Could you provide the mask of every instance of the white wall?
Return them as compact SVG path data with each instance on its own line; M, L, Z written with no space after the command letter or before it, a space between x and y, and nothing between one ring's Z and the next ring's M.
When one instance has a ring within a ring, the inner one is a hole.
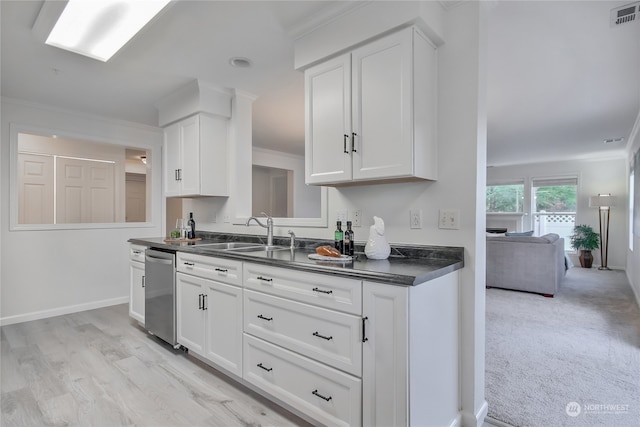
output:
M129 293L128 252L128 239L132 237L149 237L162 235L161 197L154 197L152 208L152 222L144 226L126 224L103 229L65 229L30 231L11 231L9 226L10 142L9 125L14 123L58 130L64 133L86 136L99 141L116 143L132 147L143 147L152 150L152 173L150 181L154 195L161 195L161 182L160 178L162 133L160 129L120 122L115 122L81 114L62 111L3 98L2 103L0 165L0 216L1 220L0 265L0 323L6 324L46 317L113 304L127 302Z
M576 224L590 224L598 233L599 229L599 219L598 208L589 208L589 197L601 193L610 193L616 196L618 201L617 206L612 208L610 216L610 228L608 262L610 268L624 269L627 265L626 258L628 243L627 213L628 181L626 160L622 158L603 160L577 160L530 164L521 164L509 166L491 167L487 169L487 183L504 181L512 178L524 179L525 187L530 186L532 178L554 177L568 175L578 176ZM600 250L593 251L594 258L594 264L600 265ZM571 254L574 264L580 265L577 257ZM529 221L530 216L524 219ZM523 228L532 229L526 226Z

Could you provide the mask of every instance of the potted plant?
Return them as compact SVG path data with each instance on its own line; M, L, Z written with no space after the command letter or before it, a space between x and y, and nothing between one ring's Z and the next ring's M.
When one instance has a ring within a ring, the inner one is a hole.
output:
M575 250L580 250L580 256L579 256L581 267L586 268L591 268L593 261L593 256L590 251L598 248L600 243L599 234L595 232L591 226L583 224L581 225L575 225L573 233L569 237L571 245Z

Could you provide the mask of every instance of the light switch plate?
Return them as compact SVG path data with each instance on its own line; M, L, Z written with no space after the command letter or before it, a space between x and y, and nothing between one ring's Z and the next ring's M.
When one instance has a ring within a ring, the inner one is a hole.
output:
M439 212L439 217L438 228L443 229L460 229L460 209L441 209Z

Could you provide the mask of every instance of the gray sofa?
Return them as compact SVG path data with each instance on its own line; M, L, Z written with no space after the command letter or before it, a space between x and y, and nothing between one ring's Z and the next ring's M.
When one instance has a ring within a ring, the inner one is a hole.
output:
M516 236L488 236L486 252L486 286L500 288L524 291L542 294L546 296L553 296L558 290L566 272L564 246L564 240L556 234L551 233L540 237Z

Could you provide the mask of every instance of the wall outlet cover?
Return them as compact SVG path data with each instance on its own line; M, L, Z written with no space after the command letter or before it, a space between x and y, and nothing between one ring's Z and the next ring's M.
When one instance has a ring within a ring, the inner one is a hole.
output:
M418 209L411 209L410 212L410 228L413 229L421 229L422 227L422 210Z
M352 211L352 219L351 217L353 227L361 227L362 217L362 210L360 209L356 209Z

